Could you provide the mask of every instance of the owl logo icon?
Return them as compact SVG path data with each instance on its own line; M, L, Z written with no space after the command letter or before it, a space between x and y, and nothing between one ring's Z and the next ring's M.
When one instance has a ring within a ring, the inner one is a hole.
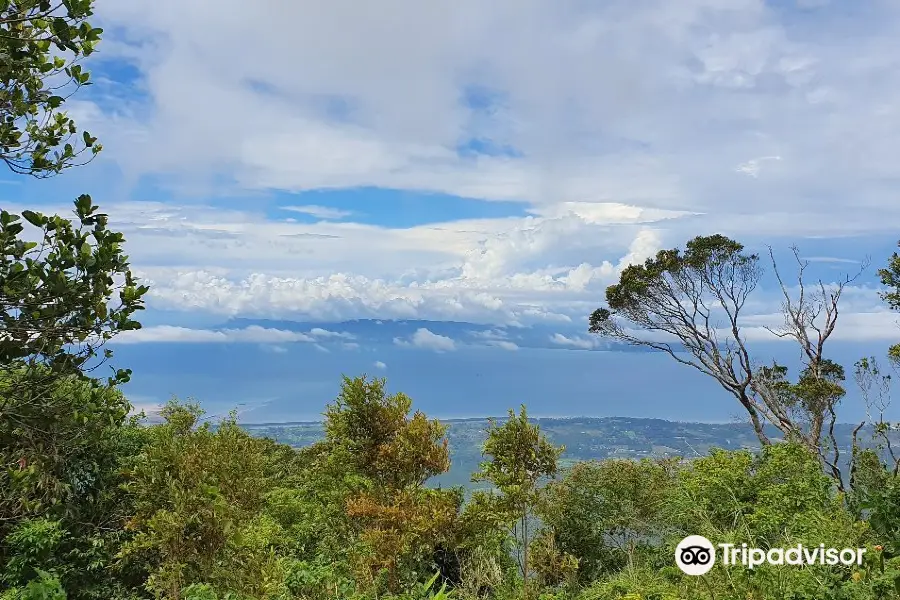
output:
M695 576L706 574L715 565L715 550L713 545L707 538L697 535L692 535L683 539L677 546L675 552L675 560L677 565L685 574Z

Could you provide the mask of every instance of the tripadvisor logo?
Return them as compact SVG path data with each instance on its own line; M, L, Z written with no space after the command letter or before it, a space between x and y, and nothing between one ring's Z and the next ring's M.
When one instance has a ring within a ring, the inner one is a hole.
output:
M715 549L713 545L707 538L697 535L692 535L683 539L676 548L675 555L676 564L685 574L697 576L705 574L712 568L715 563Z
M826 548L824 544L814 547L807 547L800 544L787 548L771 548L767 550L750 547L746 544L721 543L716 546L707 538L697 535L692 535L683 539L677 546L675 552L675 560L678 567L686 574L696 576L705 574L711 570L716 561L716 548L718 548L722 564L728 566L740 565L752 569L763 564L778 565L851 565L861 565L866 548Z

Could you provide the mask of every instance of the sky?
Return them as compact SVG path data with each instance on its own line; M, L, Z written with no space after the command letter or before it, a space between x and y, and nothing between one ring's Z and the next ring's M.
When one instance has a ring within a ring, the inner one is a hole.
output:
M125 236L134 269L151 287L142 330L117 344L118 361L136 372L127 392L136 405L152 408L172 394L195 396L215 413L240 404L248 419L313 419L338 390L340 374L382 374L437 416L496 414L525 401L534 414L652 416L720 421L736 413L733 401L700 376L646 354L598 352L585 320L624 267L702 234L723 233L764 254L769 245L790 274L792 245L811 263L809 275L830 283L872 264L845 292L832 352L849 367L862 354L880 354L897 336L897 317L879 301L876 271L896 248L900 207L895 195L900 172L900 5L891 0L679 0L496 0L253 2L193 0L98 0L94 25L105 28L103 41L87 64L95 83L68 102L69 112L105 146L93 163L43 182L0 173L0 190L5 208L65 212L78 194L89 192ZM780 292L769 271L748 305L747 335L759 344L760 360L793 355L788 342L770 340L762 326L779 323ZM378 319L398 334L352 341L338 325L350 319ZM543 348L484 334L509 328L539 328ZM232 326L236 318L305 323L303 328ZM851 393L845 413L853 419L863 410ZM431 322L411 330L392 322L415 319ZM479 325L437 333L447 321ZM310 333L320 321L336 325L319 336Z

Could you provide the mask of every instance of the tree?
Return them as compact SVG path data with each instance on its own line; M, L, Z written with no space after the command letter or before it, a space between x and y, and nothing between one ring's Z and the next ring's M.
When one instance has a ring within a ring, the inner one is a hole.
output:
M886 267L879 270L878 273L882 284L888 288L887 290L882 293L882 299L886 301L891 309L896 310L900 310L900 254L894 251ZM900 365L900 344L894 344L889 351L889 356L892 362L896 365Z
M334 403L327 406L325 428L327 441L346 449L359 472L374 480L382 489L389 490L420 486L431 477L444 472L449 468L449 455L444 426L437 421L429 421L424 413L417 411L410 417L412 400L403 393L387 395L385 389L386 379L368 379L364 376L353 378L344 377L340 394Z
M114 385L128 380L131 371L117 368L105 382L90 377L91 372L111 358L113 353L102 346L117 333L141 327L132 314L141 309L147 288L136 283L123 250L123 235L107 228L107 215L100 214L87 195L76 201L76 223L57 215L50 217L28 210L17 216L0 210L0 429L0 539L26 519L41 515L56 518L71 535L63 549L71 558L71 573L62 577L65 584L79 579L82 589L72 596L78 598L106 576L101 566L110 561L107 550L121 524L116 481L121 457L118 444L127 436L125 427L130 405ZM0 560L8 550L0 543ZM102 598L109 589L96 592Z
M138 329L141 325L130 317L144 307L142 298L149 288L136 282L123 249L123 234L107 230L107 216L99 213L88 196L81 196L76 203L76 218L80 226L60 216L48 216L25 210L20 217L0 210L0 387L0 437L23 452L18 456L2 453L2 470L11 473L25 469L16 461L33 459L36 466L42 459L39 455L52 447L54 457L68 457L93 438L76 436L68 426L58 431L55 420L77 418L87 432L95 425L89 420L99 418L98 427L121 423L128 410L125 401L78 403L82 396L59 394L61 382L75 376L102 390L105 384L87 375L112 357L112 351L102 348L106 341L123 331ZM117 368L106 382L107 386L127 381L131 371ZM65 497L45 495L44 501L62 502ZM22 218L39 231L27 234ZM89 363L104 349L100 362Z
M765 425L772 424L788 438L799 441L818 454L840 483L839 452L832 432L836 419L835 406L843 395L843 369L824 357L825 345L834 330L838 316L838 303L844 289L858 274L829 287L820 280L809 286L803 276L808 265L793 248L799 267L797 281L800 291L793 295L779 273L771 248L769 254L783 297L784 327L768 329L776 337L794 339L802 350L804 368L796 385L787 383L787 369L779 365L761 366L753 361L741 330L741 313L762 276L759 255L747 253L742 245L720 234L689 240L683 253L679 249L663 250L643 264L629 266L621 273L619 282L606 289L607 307L598 309L590 316L589 331L615 340L664 352L678 362L710 376L741 403L762 445L770 444ZM822 443L824 436L831 438L826 449Z
M481 493L476 501L496 511L503 519L511 524L511 531L519 550L519 570L524 582L527 597L532 567L529 563L529 548L534 536L533 516L540 499L540 484L544 479L554 477L557 472L557 461L565 448L553 446L540 431L539 427L528 422L526 407L522 405L518 416L510 409L507 421L501 426L492 418L482 453L489 458L481 464L481 470L473 476L473 481L485 481L490 483L499 491L499 495Z
M141 328L131 316L143 308L143 296L149 289L137 283L123 250L124 236L108 229L108 216L99 212L89 196L81 195L75 203L76 224L60 216L48 216L32 211L23 211L22 217L0 210L0 324L4 333L0 342L0 369L45 364L53 374L63 375L81 372L91 358L95 357L103 344L119 332ZM37 241L28 241L22 219L37 229ZM127 381L128 372L122 371L115 374L116 381ZM111 303L116 294L119 303Z
M365 481L359 490L350 492L346 500L347 515L362 527L359 538L363 546L357 554L362 580L374 584L378 571L386 572L389 590L398 591L403 570L412 571L412 565L430 563L436 548L450 539L454 522L463 500L458 490L426 490L423 486L429 478L447 471L450 465L449 453L444 426L438 421L430 420L419 410L410 416L412 400L404 394L386 395L384 379L368 379L362 376L352 379L345 376L339 397L326 410L326 438L332 457L340 457L344 471L361 475Z
M77 129L73 120L61 109L67 99L82 87L90 84L90 74L79 64L81 59L91 55L102 34L102 29L92 27L88 21L93 12L93 0L66 0L59 2L48 0L6 0L0 3L0 136L0 158L13 172L47 178L77 164L83 164L78 158L86 152L93 158L102 148L86 130L77 140Z

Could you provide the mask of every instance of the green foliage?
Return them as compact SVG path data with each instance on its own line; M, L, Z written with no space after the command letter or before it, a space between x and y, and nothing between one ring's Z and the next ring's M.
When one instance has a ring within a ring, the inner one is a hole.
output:
M861 508L868 511L868 521L883 546L887 557L900 556L900 478L893 474L887 474L882 479L873 485L862 487L858 492L861 497Z
M436 600L589 599L788 598L792 599L879 600L894 597L900 576L895 546L900 526L895 478L882 471L879 489L856 490L866 511L862 519L823 471L817 456L801 444L783 443L766 446L761 453L719 450L688 462L611 460L576 464L556 481L558 452L522 411L489 428L480 478L494 485L494 490L476 492L466 503L458 490L426 489L422 476L445 464L440 428L413 412L405 397L387 397L382 383L346 379L340 402L331 408L330 438L300 451L246 434L231 417L214 426L204 421L197 405L168 403L161 426L137 427L120 419L89 437L114 457L99 473L92 502L75 496L51 518L36 514L19 519L2 541L4 600L31 598L170 598L202 600ZM753 570L716 566L705 578L685 577L673 564L674 545L687 534L702 534L715 541L771 547L806 546L867 547L870 552L861 567L815 565L803 568L764 565ZM98 389L76 378L61 381L73 394L91 398ZM97 508L111 515L87 527L79 523ZM374 416L377 427L367 427L355 411ZM385 473L394 459L405 474ZM455 573L448 557L459 562Z
M274 487L275 475L267 458L268 443L247 435L230 416L214 430L209 423L198 424L203 412L194 404L182 404L172 401L162 411L166 424L151 428L148 442L134 459L126 488L134 503L134 512L126 527L136 534L123 547L124 558L150 565L151 572L146 584L148 590L177 597L192 583L209 583L226 590L263 597L271 592L280 565L270 550L268 536L259 534L266 522L257 518L264 504L266 492Z
M806 414L819 414L836 404L846 393L843 383L845 379L845 372L841 365L826 359L813 367L808 365L802 370L796 383L790 382L787 378L787 368L776 364L771 367L762 367L757 374L758 379L763 381L778 395L780 404L787 411L801 410Z
M353 379L345 377L339 397L326 410L326 442L331 455L325 465L340 457L344 472L356 475L358 490L349 490L345 498L346 514L358 529L357 545L352 557L354 569L364 588L379 588L383 573L388 590L396 592L407 573L419 572L430 563L437 546L449 543L462 499L458 490L427 490L422 486L431 477L447 471L450 462L444 426L437 421L429 421L422 412L410 413L412 402L405 394L386 395L384 379L368 379L364 376Z
M54 380L51 388L44 391L39 403L30 401L20 384L26 376L18 372L5 374L0 370L0 400L6 407L0 415L0 460L5 467L0 473L0 517L4 522L28 516L72 516L98 500L98 485L112 467L107 454L124 424L130 407L121 392L114 388L95 384L73 376L67 376ZM41 369L27 379L45 379L47 369Z
M619 283L610 286L605 293L609 308L596 311L591 317L590 326L592 331L599 333L612 333L608 325L609 319L617 313L632 321L654 323L656 316L664 316L667 297L673 288L696 286L698 293L706 292L715 295L730 282L736 286L731 293L745 293L744 288L753 288L759 276L758 255L744 253L742 245L722 235L697 237L688 242L684 254L677 249L661 251L641 265L631 265L622 272Z
M124 251L122 234L108 230L106 218L86 195L76 200L76 224L64 218L25 211L19 216L0 210L0 330L4 331L0 341L0 537L25 518L44 517L60 520L64 529L71 531L70 541L59 551L67 556L71 569L61 576L64 585L78 581L78 595L101 584L122 530L123 508L118 487L121 451L134 450L135 426L126 422L130 405L114 385L128 380L130 371L119 369L106 382L90 377L90 372L113 355L104 350L101 363L91 364L105 342L120 332L140 327L131 317L140 309L146 288L135 283ZM0 544L0 562L8 560L8 549ZM23 220L39 231L27 233Z
M93 11L93 0L68 0L61 2L46 0L3 0L0 5L0 82L0 159L15 173L49 177L79 163L79 157L86 152L93 157L102 148L87 131L78 136L75 122L61 109L68 98L83 86L90 85L90 74L79 64L83 58L91 55L100 39L103 29L92 27L88 21Z
M490 458L481 464L481 470L472 477L476 481L485 481L490 483L503 493L512 503L518 503L520 497L527 497L535 492L539 481L543 478L555 476L557 471L557 460L564 449L555 447L541 434L538 426L530 424L524 404L517 415L510 409L508 420L500 426L495 420L491 421L487 439L483 448L483 454Z
M74 590L70 598L108 597L112 587L132 581L130 573L111 573L119 542L126 536L122 528L130 511L127 499L120 487L123 462L135 453L142 443L145 431L127 418L128 404L119 390L72 376L64 377L41 381L46 390L40 406L22 404L21 389L0 377L0 396L10 408L0 417L0 539L7 538L0 546L0 568L8 585L24 585L37 569L54 572L66 587ZM36 376L43 378L45 374L37 370Z
M675 465L672 461L650 461L609 460L577 463L562 479L549 484L539 510L542 521L552 533L559 550L578 559L579 579L584 583L634 563L637 555L653 536L666 531L664 508L674 487Z
M0 600L67 600L67 596L58 578L44 571L38 571L35 579L32 580L22 587L15 588L11 588L0 594Z
M339 565L319 554L314 562L300 561L294 561L287 567L286 582L287 587L292 595L311 600L329 600L335 598L347 598L353 596L355 589L354 583L347 573L341 571Z
M445 472L449 467L449 455L444 437L445 429L438 421L428 421L423 413L417 412L409 417L412 403L409 397L401 393L389 396L385 392L385 379L367 380L364 376L352 379L345 376L339 397L326 409L326 438L334 445L344 448L353 461L360 474L370 478L386 489L402 489L412 486L421 486L430 477Z
M895 310L900 310L900 254L894 252L890 258L887 266L878 271L881 283L888 288L882 294L882 298L888 303L889 307ZM895 344L889 350L889 357L895 365L900 365L900 344Z
M564 449L555 447L541 433L539 427L529 422L524 404L517 415L510 409L508 419L501 425L492 419L482 453L489 459L482 463L480 471L473 475L473 480L490 482L499 493L487 492L476 492L472 510L477 516L471 517L486 522L510 527L518 552L519 572L525 584L526 594L530 591L528 585L534 567L529 561L529 552L536 528L532 518L541 498L540 481L556 476L558 459Z
M131 317L143 307L142 297L149 289L136 282L123 249L123 234L108 230L108 216L99 212L89 196L81 195L75 203L76 225L66 218L25 211L19 216L0 210L0 323L5 334L0 341L0 369L18 371L21 364L45 363L53 374L82 373L88 360L96 356L101 346L119 332L136 329L141 325ZM25 241L23 220L39 230L38 241ZM26 401L40 403L42 388L33 389L33 380L19 382L20 386L29 385L31 397ZM114 382L127 382L129 371L117 371L114 376ZM0 408L1 413L9 409L5 402ZM111 358L111 352L106 351L103 358Z
M813 514L846 515L839 498L833 494L833 481L822 471L816 456L799 444L778 444L765 447L759 457L746 452L713 452L710 456L697 459L679 473L679 479L666 520L683 533L695 533L714 538L724 532L736 531L745 537L744 542L770 545L786 532L801 530L809 524L803 521Z
M60 522L43 518L20 522L16 528L12 530L5 540L10 556L0 580L12 584L29 581L38 578L43 568L53 570L62 566L58 552L68 533L62 527Z
M879 270L878 273L882 284L889 289L882 293L882 297L893 310L900 310L900 254L894 252L890 258L887 266Z

